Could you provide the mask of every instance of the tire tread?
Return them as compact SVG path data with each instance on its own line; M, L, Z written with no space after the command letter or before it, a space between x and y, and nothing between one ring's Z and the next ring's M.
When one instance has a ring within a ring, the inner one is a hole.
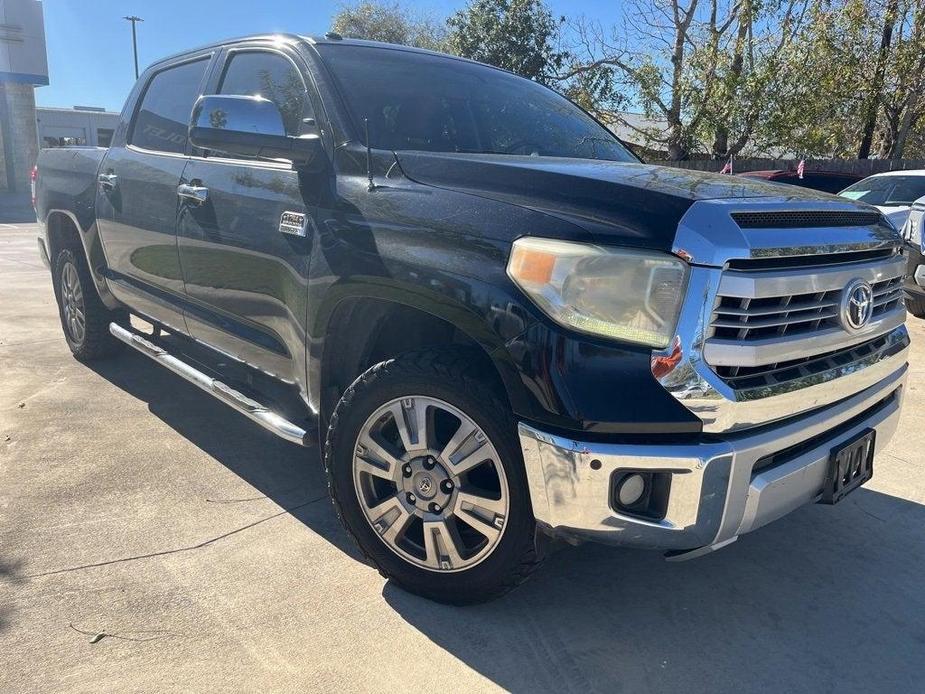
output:
M56 297L61 314L60 279L64 263L70 261L75 265L83 294L85 322L85 336L81 345L75 345L69 337L62 318L62 325L69 348L76 359L86 362L110 357L121 351L123 344L109 333L109 324L114 321L120 322L126 315L124 311L114 311L107 308L99 297L85 258L80 250L65 247L56 256L54 280Z
M443 595L428 594L418 586L406 585L398 577L387 574L366 550L347 522L340 502L337 497L333 473L334 449L340 433L339 423L344 411L350 408L359 391L375 387L377 382L387 376L406 375L425 377L436 375L448 381L460 384L468 393L484 394L485 406L496 410L496 415L511 421L510 413L504 412L497 405L497 388L487 384L478 372L479 362L470 348L429 348L406 353L373 366L358 377L345 391L331 416L323 452L324 465L329 493L339 520L353 541L360 549L368 563L376 567L384 578L394 581L408 591L419 594L439 602L461 605L489 601L500 597L528 579L542 561L534 541L520 548L518 559L491 591L482 591L476 596L447 597Z

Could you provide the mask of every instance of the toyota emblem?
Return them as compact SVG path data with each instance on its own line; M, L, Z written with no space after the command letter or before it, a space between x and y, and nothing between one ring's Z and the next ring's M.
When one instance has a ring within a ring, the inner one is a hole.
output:
M848 331L854 332L863 329L870 321L874 307L873 290L869 283L861 279L855 279L844 289L841 305L841 322Z
M432 489L433 483L430 477L426 476L422 476L419 481L418 485L421 493L427 495Z

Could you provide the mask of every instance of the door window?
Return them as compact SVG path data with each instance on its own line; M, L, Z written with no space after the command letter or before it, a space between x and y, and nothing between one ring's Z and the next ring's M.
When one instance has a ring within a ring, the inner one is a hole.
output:
M114 132L114 129L99 128L97 131L97 146L102 147L110 147L111 145Z
M312 118L311 107L306 95L305 87L302 77L292 62L280 54L266 51L243 51L233 53L225 69L219 89L219 94L234 95L259 95L274 102L280 110L287 135L300 136L303 118Z
M189 122L194 103L199 95L202 78L210 60L205 58L166 69L156 74L149 83L137 112L129 143L145 149L182 154L186 152Z

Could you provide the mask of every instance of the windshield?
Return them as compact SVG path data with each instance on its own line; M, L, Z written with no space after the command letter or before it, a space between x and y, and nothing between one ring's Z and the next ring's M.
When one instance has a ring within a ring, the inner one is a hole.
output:
M889 175L891 176L879 176L867 178L844 189L839 195L848 198L879 206L909 206L917 199L925 196L925 175L919 176Z
M364 119L368 119L370 146L380 149L525 155L625 161L638 161L613 135L567 99L536 83L493 68L446 57L401 50L341 44L321 44L316 47L335 79L357 128L362 133Z

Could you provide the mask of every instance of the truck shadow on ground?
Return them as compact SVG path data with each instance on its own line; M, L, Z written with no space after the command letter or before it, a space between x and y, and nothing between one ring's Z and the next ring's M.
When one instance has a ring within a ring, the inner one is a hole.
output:
M498 602L472 608L454 608L424 603L387 584L383 596L412 626L505 689L517 691L922 691L925 680L925 598L921 587L925 560L925 506L862 488L836 507L808 506L708 557L682 563L666 563L659 554L590 545L567 549L552 557L530 581Z
M434 604L386 584L382 596L400 616L440 647L502 688L513 691L832 691L921 691L925 676L925 592L921 588L925 567L925 506L863 488L835 507L809 506L713 555L685 563L666 563L659 554L590 545L563 549L552 556L527 583L498 601L465 609ZM287 444L137 354L92 365L108 381L146 403L153 414L341 550L359 561L363 560L344 533L326 496L326 484L316 450Z
M326 479L317 449L301 447L278 438L187 382L140 355L128 351L117 358L88 364L93 370L118 388L147 403L151 413L257 490L254 496L264 495L332 544L359 561L363 557L345 535L327 495ZM165 387L165 379L171 380Z

